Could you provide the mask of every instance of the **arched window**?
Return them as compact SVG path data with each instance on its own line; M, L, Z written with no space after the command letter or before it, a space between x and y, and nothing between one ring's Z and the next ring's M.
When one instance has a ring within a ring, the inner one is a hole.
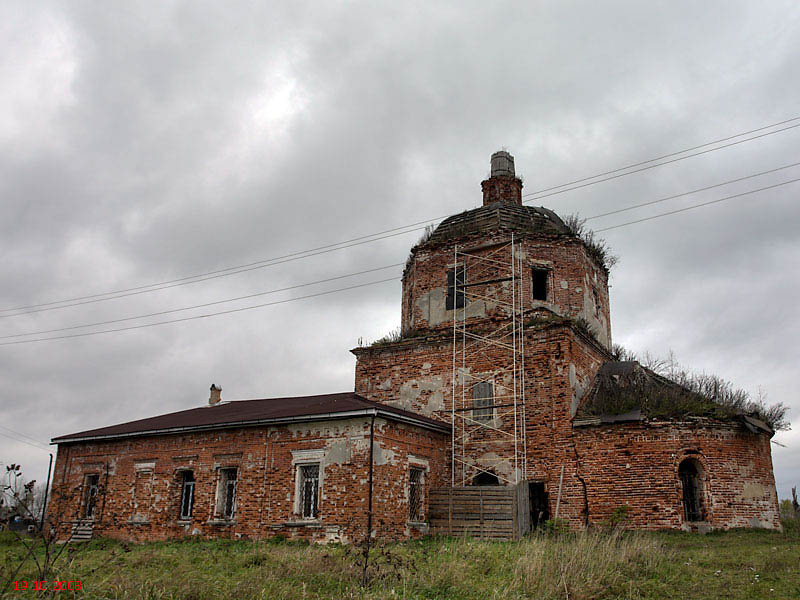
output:
M473 486L484 486L501 485L497 476L491 473L487 472L481 472L473 478L472 483Z
M679 466L678 474L681 482L682 492L682 501L685 521L702 521L706 518L703 503L702 468L700 464L695 460L691 459L685 459Z

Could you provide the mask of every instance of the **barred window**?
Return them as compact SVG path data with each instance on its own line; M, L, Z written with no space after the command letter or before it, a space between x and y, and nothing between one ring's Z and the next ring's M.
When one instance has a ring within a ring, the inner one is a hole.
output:
M184 520L192 519L193 510L195 485L195 479L192 471L183 471L181 474L181 499L180 504L179 519Z
M424 493L423 484L423 469L415 468L411 468L409 476L409 520L418 522L423 520Z
M465 291L464 287L466 283L466 272L463 266L457 270L455 269L449 269L447 272L447 286L446 309L451 310L455 308L461 308L465 306Z
M482 422L490 421L494 415L494 391L492 382L478 382L473 387L473 419Z
M318 515L319 474L319 464L303 465L299 466L300 486L300 501L301 517L304 519L316 519Z

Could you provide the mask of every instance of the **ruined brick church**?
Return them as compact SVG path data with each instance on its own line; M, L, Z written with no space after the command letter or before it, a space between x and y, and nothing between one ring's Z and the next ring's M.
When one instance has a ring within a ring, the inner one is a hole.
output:
M737 527L781 528L769 443L774 430L757 417L728 410L631 361L617 361L612 354L608 270L602 250L547 208L525 206L512 155L500 151L491 157L491 176L482 182L483 206L449 217L413 247L403 275L401 333L352 350L356 358L354 391L316 396L225 401L215 385L206 406L54 438L59 450L53 477L54 501L49 514L74 536L107 535L135 540L172 538L189 535L261 538L278 535L319 541L354 541L367 535L400 539L441 532L512 540L549 519L562 519L574 529L622 519L631 528L704 530Z

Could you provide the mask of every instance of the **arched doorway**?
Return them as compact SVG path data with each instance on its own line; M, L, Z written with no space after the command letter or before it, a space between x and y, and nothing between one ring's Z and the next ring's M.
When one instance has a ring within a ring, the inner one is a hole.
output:
M500 485L498 477L492 473L486 472L481 472L473 478L472 483L473 486L495 486Z
M684 520L690 522L705 520L705 514L703 498L702 473L702 467L695 459L685 459L679 466L678 474L681 482Z

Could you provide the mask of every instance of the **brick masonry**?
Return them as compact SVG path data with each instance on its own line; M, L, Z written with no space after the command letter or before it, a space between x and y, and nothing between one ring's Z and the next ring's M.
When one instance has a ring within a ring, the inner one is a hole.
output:
M278 535L320 541L349 541L363 537L366 530L369 468L370 419L363 418L271 427L240 428L220 431L131 438L127 440L64 444L60 449L54 473L54 502L48 514L57 515L66 527L81 517L85 501L81 490L87 474L97 474L104 491L98 496L94 533L133 540L156 540L186 536L253 538ZM424 469L423 487L444 485L446 462L447 435L378 418L375 422L373 516L382 536L393 538L417 536L425 532L425 526L408 522L408 479L411 466ZM297 455L314 456L309 462L319 461L321 469L319 519L302 520L298 513L295 483ZM238 468L235 517L228 520L215 516L219 468ZM196 480L194 514L187 522L179 519L181 472L191 469Z

